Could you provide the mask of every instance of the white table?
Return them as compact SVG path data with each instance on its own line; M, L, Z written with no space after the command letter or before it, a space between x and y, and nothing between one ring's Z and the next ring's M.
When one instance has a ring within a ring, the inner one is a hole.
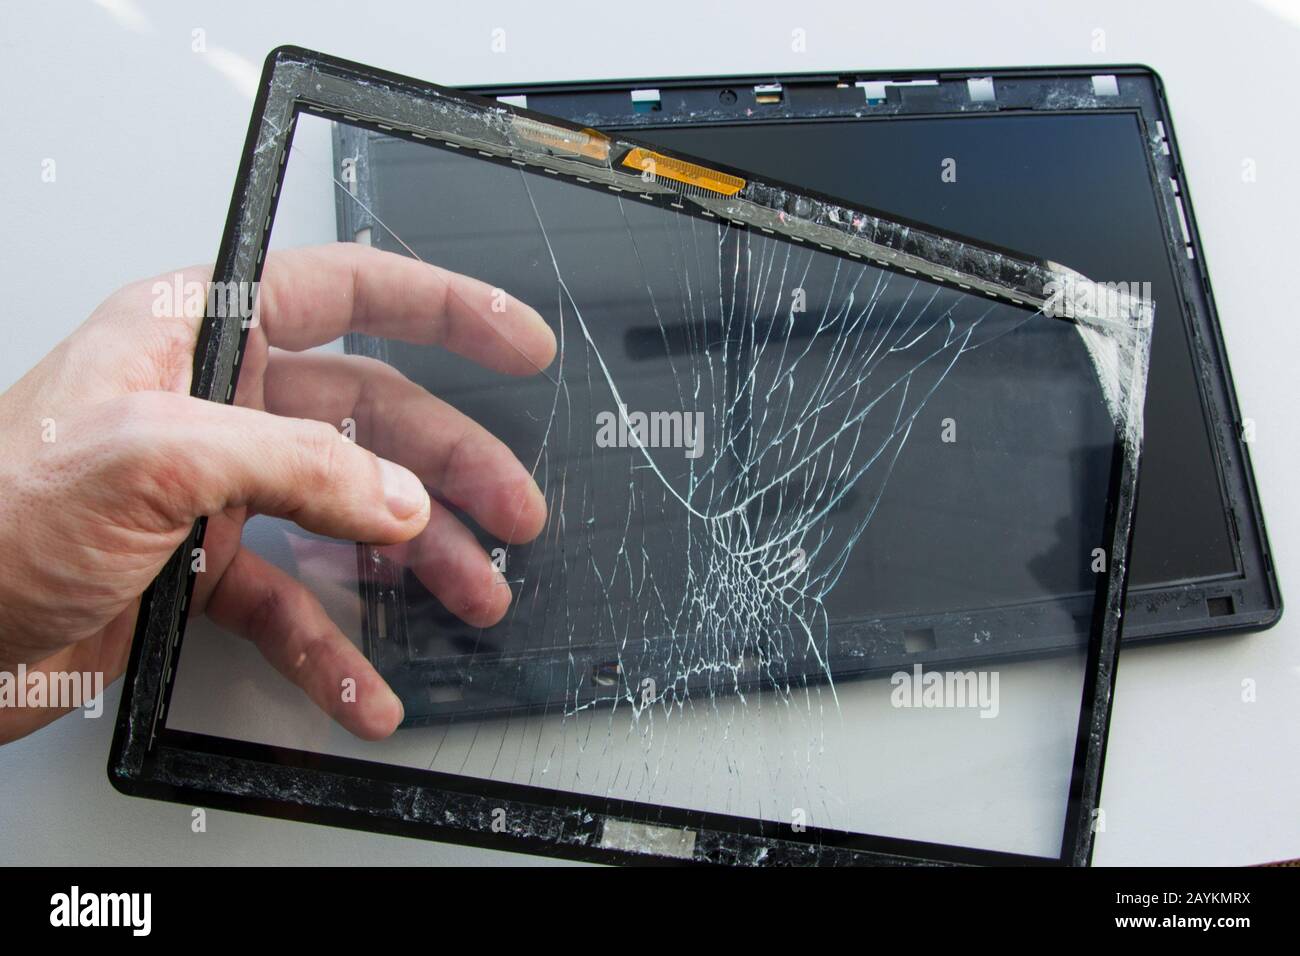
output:
M534 3L470 7L442 23L425 3L399 3L347 14L309 3L144 4L129 0L0 7L0 87L3 91L4 167L0 182L9 224L0 254L9 302L0 339L0 388L8 386L122 282L213 257L224 220L261 60L274 45L294 43L447 84L784 71L1141 62L1158 70L1166 83L1244 413L1258 424L1252 455L1283 586L1300 568L1300 501L1286 494L1300 465L1293 436L1300 332L1293 295L1299 144L1288 69L1300 54L1300 4L1277 0L1240 5L1229 14L1216 4L1091 2L1066 11L1040 2L1004 3L995 17L963 5L750 2L734 15L691 3L689 16L599 4L589 24ZM1123 654L1102 797L1107 822L1095 851L1097 864L1245 864L1300 855L1300 623L1293 615L1269 632L1137 649ZM189 808L121 797L107 784L105 766L120 687L109 689L102 720L70 717L0 751L0 863L530 863L535 858L211 812L205 834L191 834ZM1243 184L1240 168L1254 159L1258 181ZM1256 682L1256 702L1241 701L1245 677ZM791 50L795 29L806 31L806 53ZM46 159L55 160L56 182L41 181ZM504 29L505 51L492 51L496 28ZM193 51L199 29L207 51Z

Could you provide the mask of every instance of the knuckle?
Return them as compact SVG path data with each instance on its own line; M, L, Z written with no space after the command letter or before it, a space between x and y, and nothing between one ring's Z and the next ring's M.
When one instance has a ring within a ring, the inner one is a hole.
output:
M475 439L472 428L466 426L452 439L446 451L439 477L440 484L458 496L472 474L472 464L474 451Z
M303 475L312 481L326 487L333 488L347 480L346 444L338 431L329 423L317 421L302 420L299 426L297 442L300 468Z
M107 384L115 388L122 350L122 336L108 324L108 320L92 316L61 344L57 369L63 387L84 395L88 388L93 391Z
M441 479L448 495L458 502L465 502L492 491L527 486L522 483L530 480L508 447L497 438L475 423L466 423L465 427L452 441L448 449L441 475Z
M278 636L276 625L284 619L284 597L281 590L273 587L266 587L261 589L249 605L242 632L255 644L260 646L267 637Z

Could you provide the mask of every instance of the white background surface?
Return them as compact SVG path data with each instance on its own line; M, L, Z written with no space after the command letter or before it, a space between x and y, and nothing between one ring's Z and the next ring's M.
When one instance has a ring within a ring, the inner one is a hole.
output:
M122 282L212 258L221 234L261 60L276 44L293 43L447 84L706 74L1140 62L1155 68L1165 80L1242 407L1258 426L1253 459L1283 590L1300 567L1300 501L1288 494L1300 467L1294 440L1300 327L1294 309L1299 130L1295 121L1295 64L1300 61L1300 3L1022 3L976 4L753 2L728 10L719 5L590 4L590 13L539 3L453 5L284 3L156 4L105 1L7 5L0 11L0 195L7 218L0 254L8 305L0 322L0 388L7 387ZM1095 850L1097 864L1245 864L1300 855L1300 622L1293 614L1269 632L1126 651L1122 658L1102 799L1106 825ZM191 834L189 808L119 796L106 781L105 766L119 694L113 687L99 721L72 716L0 751L0 863L539 862L531 858L210 811L205 834ZM506 30L506 51L491 52L492 29ZM206 30L206 54L190 49L195 28ZM57 161L57 182L40 179L44 159ZM795 28L806 30L807 52L791 51ZM1258 181L1242 182L1242 161L1255 160ZM1242 702L1243 679L1256 682L1256 702ZM1096 29L1105 30L1106 51L1093 51Z

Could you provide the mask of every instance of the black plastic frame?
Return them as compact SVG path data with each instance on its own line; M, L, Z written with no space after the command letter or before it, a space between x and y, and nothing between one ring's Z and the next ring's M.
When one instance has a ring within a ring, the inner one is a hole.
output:
M1084 865L1089 861L1111 703L1136 487L1138 449L1116 434L1105 539L1111 543L1109 573L1099 575L1062 848L1058 858L1037 857L812 828L798 834L787 826L757 820L604 799L248 743L166 729L164 723L194 580L187 556L202 542L206 521L200 520L143 596L108 767L112 786L127 794L397 834L611 862L682 862L674 858L597 847L605 822L619 820L695 830L693 863L1051 864ZM259 281L296 115L305 108L355 121L340 90L358 94L379 89L417 98L498 107L477 97L293 47L281 47L267 57L213 276L215 282ZM208 314L196 346L192 394L227 404L232 398L247 331L239 319ZM505 111L554 123L553 119L511 108ZM412 126L391 130L398 135L411 135Z

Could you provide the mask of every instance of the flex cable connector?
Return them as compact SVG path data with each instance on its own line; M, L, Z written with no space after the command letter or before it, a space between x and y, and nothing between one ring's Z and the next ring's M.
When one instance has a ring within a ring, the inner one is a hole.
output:
M569 158L580 158L603 164L608 164L610 149L610 140L602 134L592 129L574 130L516 115L511 117L511 127L521 140L535 147L540 147L553 155Z
M621 161L622 165L639 171L644 175L725 196L734 196L745 187L746 181L740 177L714 170L703 165L682 160L640 147L634 147L625 154Z

